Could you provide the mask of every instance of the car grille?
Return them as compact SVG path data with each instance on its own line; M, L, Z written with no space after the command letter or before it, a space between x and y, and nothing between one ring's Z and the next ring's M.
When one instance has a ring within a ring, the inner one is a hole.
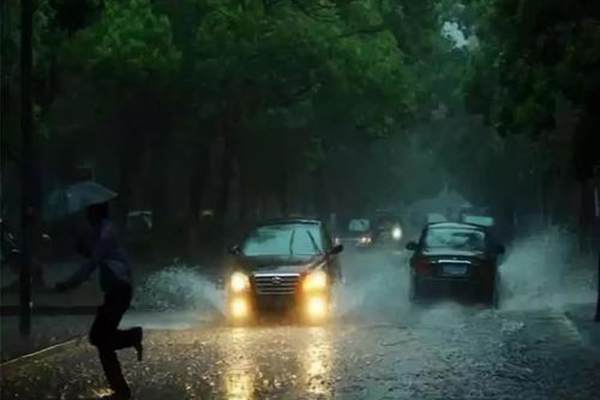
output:
M260 295L288 295L295 294L299 279L299 274L255 274L253 278L257 293Z

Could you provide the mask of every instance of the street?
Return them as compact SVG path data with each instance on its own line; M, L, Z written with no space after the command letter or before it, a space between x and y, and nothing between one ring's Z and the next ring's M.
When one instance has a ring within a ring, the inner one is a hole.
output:
M600 400L600 90L600 0L546 1L539 0L239 1L189 0L25 0L0 2L0 400L305 400Z
M228 327L217 319L189 327L169 314L163 326L156 326L146 334L146 357L142 364L137 362L133 351L120 352L124 370L137 399L404 399L598 399L600 394L600 348L585 341L561 309L492 309L476 304L458 304L448 301L412 306L406 300L405 283L402 279L404 256L397 256L398 262L380 256L352 256L341 304L335 319L325 326L297 326L281 320L253 327ZM108 392L94 348L83 342L45 356L7 366L2 370L2 399L95 399ZM129 320L141 320L132 314ZM182 320L192 318L182 313Z

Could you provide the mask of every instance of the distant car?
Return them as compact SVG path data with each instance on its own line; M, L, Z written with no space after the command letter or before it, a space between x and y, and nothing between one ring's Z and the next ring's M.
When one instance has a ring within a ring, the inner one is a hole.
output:
M505 251L504 247L496 243L492 236L485 227L471 224L447 222L428 224L423 230L419 242L411 242L407 243L407 250L415 251L410 260L410 294L411 300L416 300L425 296L427 292L439 288L462 288L461 292L478 295L485 301L495 306L498 304L498 290L499 274L498 270L499 258Z
M321 321L327 318L330 308L332 286L340 282L341 272L337 256L343 249L342 245L335 245L320 220L294 218L271 221L255 226L243 239L240 244L230 247L229 252L231 257L227 262L226 287L229 319L234 322L245 321L266 311L281 311L290 310L311 321Z
M342 244L348 248L365 249L371 248L373 244L375 234L374 227L371 220L365 217L359 217L348 220L346 228L337 232L335 239L335 244Z
M146 233L152 230L153 226L153 212L151 211L135 210L137 211L131 211L127 214L127 218L126 227L129 233L137 234Z
M375 221L373 242L376 247L388 249L399 249L405 238L402 221L398 216L392 215L380 215Z

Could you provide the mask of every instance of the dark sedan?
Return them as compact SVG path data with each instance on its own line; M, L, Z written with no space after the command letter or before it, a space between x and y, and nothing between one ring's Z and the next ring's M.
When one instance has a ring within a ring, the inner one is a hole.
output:
M248 233L239 245L232 246L230 250L231 258L228 263L227 289L229 318L233 321L245 321L267 310L293 310L311 320L322 320L327 317L330 309L331 287L340 280L340 267L336 256L344 249L340 244L335 246L321 221L310 219L282 219L258 225Z
M498 301L498 283L499 279L498 262L500 255L504 253L504 247L496 243L488 231L483 227L471 224L442 222L427 225L422 232L419 242L408 242L407 249L415 252L410 260L410 271L411 283L410 294L411 300L419 299L427 293L436 289L458 289L462 293L478 295L486 301L496 306Z
M356 249L363 250L372 248L375 233L370 219L363 217L359 218L348 219L345 229L337 232L335 239L335 244L341 244L345 246L349 249Z

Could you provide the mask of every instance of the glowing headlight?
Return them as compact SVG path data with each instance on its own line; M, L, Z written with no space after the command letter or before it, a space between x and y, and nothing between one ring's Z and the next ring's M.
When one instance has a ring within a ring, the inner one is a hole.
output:
M402 231L400 227L394 227L392 230L392 238L395 240L400 240L402 236Z
M249 306L245 298L236 298L231 304L231 313L233 317L238 318L245 318L249 313Z
M247 290L250 286L250 281L247 275L241 272L234 272L231 277L230 283L230 287L232 291L238 293Z
M308 315L312 318L318 319L323 318L327 315L328 308L327 301L320 297L313 297L309 299L307 305L307 309Z
M326 273L322 270L318 270L311 273L307 275L303 283L303 289L306 291L323 290L327 288L328 282L328 278Z
M361 244L370 244L371 242L371 238L367 236L363 236L365 237L361 237L359 241L360 241Z

